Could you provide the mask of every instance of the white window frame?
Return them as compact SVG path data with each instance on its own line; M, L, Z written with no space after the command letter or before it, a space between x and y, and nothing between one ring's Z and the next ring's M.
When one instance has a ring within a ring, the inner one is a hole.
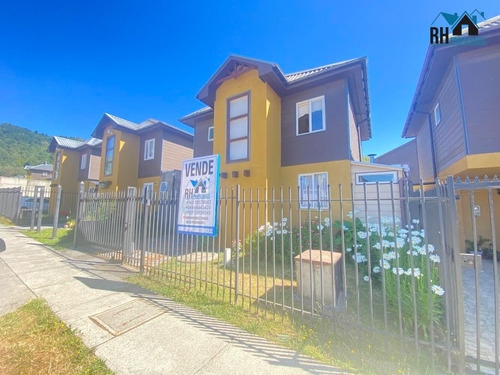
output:
M214 126L212 126L208 128L208 141L211 142L214 140Z
M86 154L82 154L81 157L80 169L83 170L87 167L87 161L88 155Z
M325 95L313 98L296 103L296 136L302 136L319 132L326 131L326 116ZM311 103L317 99L322 99L322 129L312 131L312 117L311 119L312 114ZM309 106L309 132L301 134L299 132L299 105L303 104L308 102Z
M433 112L434 122L435 126L439 125L442 119L441 116L440 104L438 101L434 108ZM438 113L439 115L439 120L438 117Z
M155 157L155 138L147 140L144 143L144 160L153 160Z
M379 182L379 184L383 184L396 183L398 182L398 175L397 171L382 171L378 172L370 172L356 173L355 176L355 181L356 185L364 185L364 184L368 185L372 185L378 183L376 182L359 182L359 177L365 176L368 175L387 175L392 174L393 178L392 181L389 181Z
M298 183L299 189L301 185L300 182L301 177L311 176L314 180L315 175L326 175L327 186L329 181L328 178L328 172L316 172L314 173L307 173L298 175ZM328 210L328 202L324 199L328 199L328 189L320 195L320 206L321 204L320 210ZM310 208L312 210L317 210L318 208L317 206L318 196L314 196L315 192L314 190L309 198ZM304 202L299 195L299 203L300 209L309 209L307 198ZM304 194L301 191L300 194Z

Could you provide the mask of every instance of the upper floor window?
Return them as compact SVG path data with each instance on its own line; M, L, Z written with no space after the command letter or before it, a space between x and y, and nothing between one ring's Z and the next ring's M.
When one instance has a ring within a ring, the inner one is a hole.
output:
M321 209L325 209L328 208L328 173L314 173L312 174L303 174L298 176L298 181L300 193L300 208L305 209L309 208L314 209L318 209L318 201Z
M235 97L227 99L227 160L232 162L249 160L249 113L250 109L249 92L235 96Z
M144 152L144 160L150 160L154 159L155 147L155 138L148 140L145 141Z
M83 170L86 168L87 164L87 156L88 158L87 154L83 154L82 156L81 154L81 162L80 169Z
M111 175L113 170L114 150L115 141L115 137L114 135L112 136L107 138L106 144L105 159L104 172L104 176L109 176Z
M312 133L325 130L325 101L324 96L323 96L301 102L296 104L296 129L297 135Z
M433 110L434 116L434 123L436 126L441 122L441 118L440 103L438 102L434 108L434 112Z
M56 157L54 169L54 179L57 180L59 176L60 163L61 159L61 153L60 151L56 153Z
M386 183L396 183L398 180L397 176L397 172L393 171L389 172L379 173L380 172L372 173L356 173L356 184L362 184L366 183L367 184Z
M208 128L208 141L213 141L214 137L214 127L212 126Z

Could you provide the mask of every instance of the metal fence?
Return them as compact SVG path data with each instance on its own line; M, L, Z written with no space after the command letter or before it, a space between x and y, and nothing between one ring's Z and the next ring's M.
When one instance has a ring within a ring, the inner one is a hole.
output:
M216 237L180 234L176 230L178 197L167 193L153 194L149 199L138 195L135 188L115 194L82 193L79 202L76 237L77 246L138 269L143 273L167 280L180 287L195 288L213 298L277 317L294 314L379 333L398 340L401 346L410 344L418 351L429 350L431 366L435 369L444 366L448 371L463 372L467 369L499 372L499 307L497 237L500 207L497 197L499 181L455 182L450 178L430 185L388 184L371 184L329 187L327 192L317 194L318 190L302 191L298 188L244 190L237 186L221 188L218 198L218 232ZM491 244L491 261L480 255L477 223L481 217L482 233L488 233ZM472 254L464 254L466 229L470 221ZM484 205L480 218L475 199L479 193ZM457 200L459 191L467 191L469 201Z
M0 216L6 217L15 223L22 226L29 226L32 230L36 227L39 229L41 225L50 225L56 228L67 221L76 218L76 211L78 206L79 194L77 191L70 191L64 190L59 186L52 187L42 186L35 186L31 187L24 187L6 188L0 189Z

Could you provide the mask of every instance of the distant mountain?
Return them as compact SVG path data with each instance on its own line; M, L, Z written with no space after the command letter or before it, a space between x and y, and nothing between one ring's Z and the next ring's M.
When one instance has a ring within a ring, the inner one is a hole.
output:
M24 167L26 164L33 165L41 164L45 162L52 163L53 155L47 152L51 137L28 129L5 123L0 124L0 176L12 176L25 175Z

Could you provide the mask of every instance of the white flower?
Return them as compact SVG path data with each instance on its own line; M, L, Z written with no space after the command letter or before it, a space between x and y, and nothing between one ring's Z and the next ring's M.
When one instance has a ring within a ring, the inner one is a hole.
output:
M380 251L381 247L381 245L378 241L375 245L372 246L376 249L379 249Z
M414 219L413 218L412 223L417 224L419 224L420 221L418 219Z
M369 280L369 276L364 276L363 280L364 278L364 281L368 282Z
M283 219L282 217L282 222L285 223L287 222L287 218L285 216Z
M285 229L283 229L282 233L283 231L283 234L288 234L288 231Z
M437 295L442 296L445 292L443 288L437 285L432 285L431 289L432 289L433 292Z
M346 250L347 252L351 252L352 250L352 248L347 248Z
M281 230L277 230L276 232L277 234L281 234Z
M418 252L421 255L426 255L425 247L420 247L416 246L418 247L414 247Z
M405 242L404 238L397 237L396 240L397 246L398 248L402 248L404 246Z
M278 226L280 224L278 222L274 222L274 226Z
M353 218L353 212L351 211L346 215L350 218Z
M412 254L414 256L418 256L419 254L419 252L414 250L413 251L412 253L409 249L407 252L407 254L411 255L409 254Z
M364 239L368 236L367 235L366 232L359 231L357 234L359 238Z
M385 249L386 248L390 247L390 242L386 240L384 240L382 241L382 245Z
M438 255L434 254L432 255L429 256L429 257L432 261L436 263L440 263L440 257Z
M386 260L390 260L392 259L388 253L384 253L383 255L383 259Z
M434 246L432 244L428 244L427 249L428 247L428 252L431 253L433 253L435 250Z
M393 268L392 271L394 274L399 275L397 274L401 275L405 273L404 269L400 267L398 268Z
M367 262L367 259L363 254L357 253L357 259L355 254L352 255L352 259L355 260L356 260L357 263L362 263Z
M409 231L405 229L401 229L397 232L400 234L407 234L408 232Z
M373 272L376 273L380 273L381 269L379 266L375 266L374 268L373 266Z
M411 232L412 236L420 236L420 231L413 231Z
M384 268L385 269L390 269L390 263L386 260L380 260L380 266Z
M317 228L319 230L323 230L324 228L324 226L322 225L318 225Z
M423 228L420 232L420 236L423 237L425 237L425 232Z
M327 217L325 217L324 220L325 223L329 223L330 221L331 220Z
M346 231L350 229L344 225L342 228L345 232Z

